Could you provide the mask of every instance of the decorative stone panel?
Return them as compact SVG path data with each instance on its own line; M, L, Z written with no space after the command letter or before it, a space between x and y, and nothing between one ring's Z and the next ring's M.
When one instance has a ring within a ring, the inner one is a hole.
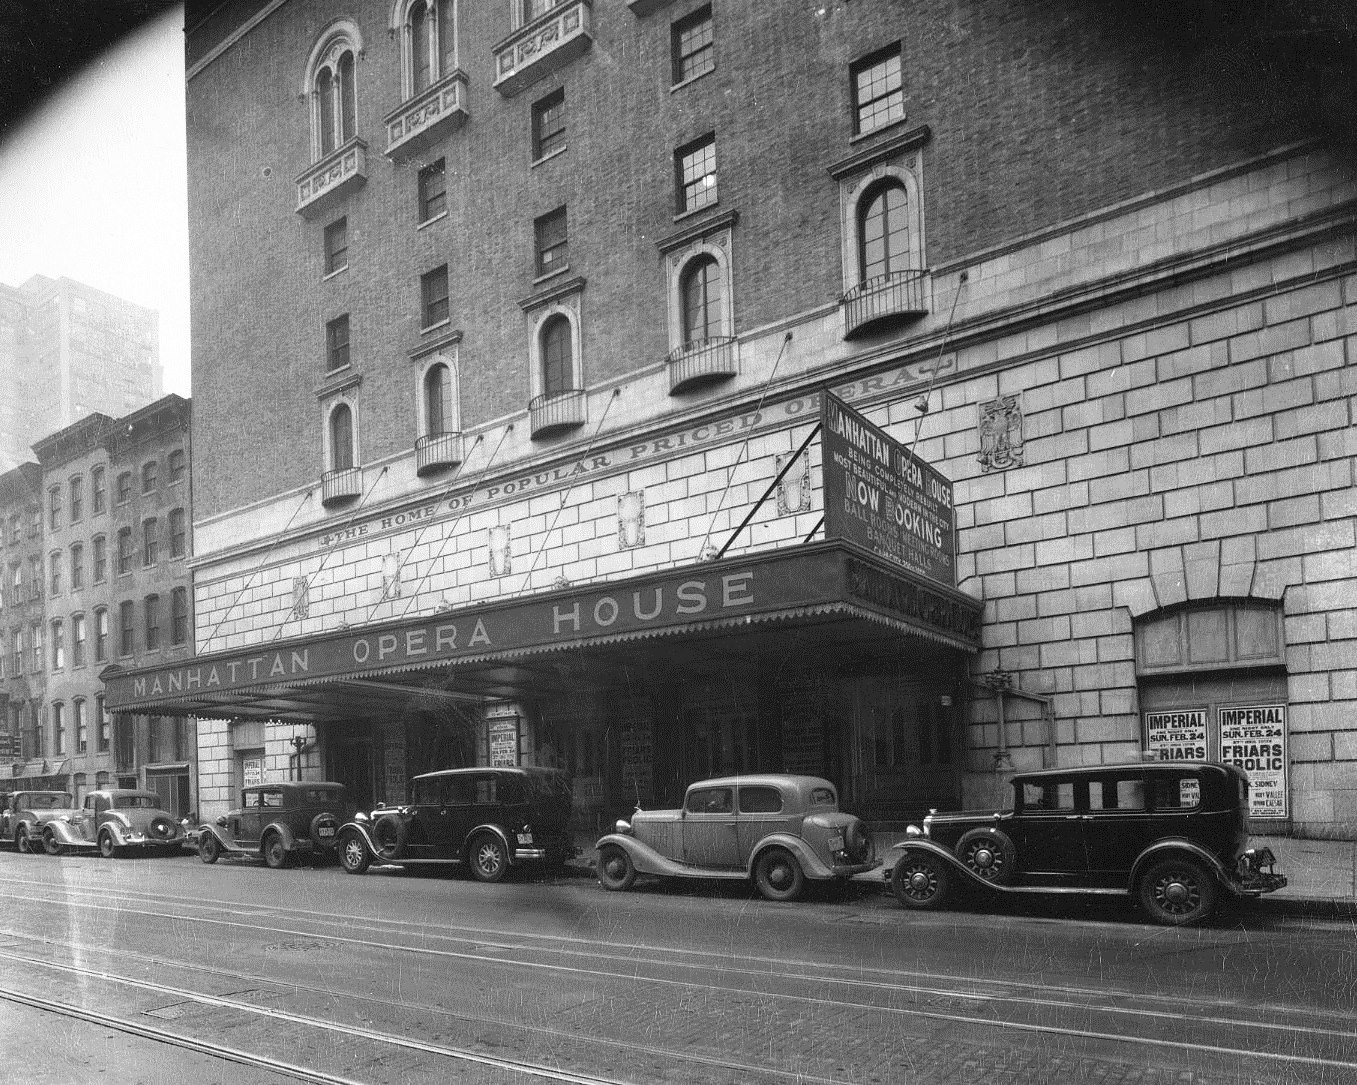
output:
M585 0L575 0L555 7L542 16L518 29L508 38L494 47L496 79L493 85L504 97L512 97L547 75L569 63L589 49L592 43L590 4Z
M466 103L467 77L463 71L456 70L405 103L383 120L387 135L386 155L393 160L399 160L421 151L460 128L469 116Z
M980 449L977 459L983 472L997 471L1024 465L1024 439L1022 410L1017 395L1008 395L978 405L978 426Z
M350 193L362 187L366 182L366 143L355 138L316 163L296 179L297 193L296 212L307 218L321 214Z
M811 476L809 456L803 452L798 463L791 468L778 484L776 496L777 510L780 516L809 511L811 507ZM775 469L779 474L787 462L790 454L780 454L775 457Z
M638 548L645 545L645 498L644 491L635 491L622 494L618 500L618 533L619 547L624 550Z

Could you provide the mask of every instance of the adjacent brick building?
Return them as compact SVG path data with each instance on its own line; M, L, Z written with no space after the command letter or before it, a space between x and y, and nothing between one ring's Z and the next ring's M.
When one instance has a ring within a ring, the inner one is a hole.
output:
M556 762L573 770L582 818L671 798L694 776L745 769L810 770L834 778L851 806L886 824L943 802L988 801L1013 768L1155 756L1226 757L1252 772L1256 814L1276 829L1357 836L1352 380L1357 312L1353 153L1324 132L1310 91L1246 38L1211 36L1184 13L1153 5L850 2L819 5L516 0L188 4L188 101L195 419L197 658L110 679L119 710L197 715L202 807L224 809L237 785L262 774L325 774L350 783L361 801L400 798L412 772L474 760Z

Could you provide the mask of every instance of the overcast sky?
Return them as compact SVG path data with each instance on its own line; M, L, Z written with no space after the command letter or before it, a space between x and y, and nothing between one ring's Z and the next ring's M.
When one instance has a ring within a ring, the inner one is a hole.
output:
M190 395L188 242L187 237L183 39L183 10L176 7L123 41L63 87L0 144L0 282L17 287L33 274L75 279L160 312L160 358L165 370L165 391Z

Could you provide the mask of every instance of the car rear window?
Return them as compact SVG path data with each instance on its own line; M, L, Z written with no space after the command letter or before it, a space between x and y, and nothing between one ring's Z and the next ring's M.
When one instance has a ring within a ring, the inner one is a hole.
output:
M812 789L811 796L811 804L817 806L825 805L828 806L837 806L835 791L831 788L817 787Z
M744 786L739 789L739 812L744 813L776 813L781 811L783 807L782 793L774 786Z
M118 795L113 797L112 806L117 809L155 809L158 801L154 796L146 795Z
M72 795L64 794L48 793L50 794L31 794L20 804L35 809L50 809L67 808L73 805Z
M1198 807L1201 802L1201 782L1196 776L1162 776L1154 781L1154 805L1157 810L1191 809Z
M689 813L731 813L733 809L733 790L727 787L693 789L688 794L686 808Z
M320 805L335 804L340 801L340 790L332 788L318 788L314 789L305 789L301 794L302 804L307 805Z

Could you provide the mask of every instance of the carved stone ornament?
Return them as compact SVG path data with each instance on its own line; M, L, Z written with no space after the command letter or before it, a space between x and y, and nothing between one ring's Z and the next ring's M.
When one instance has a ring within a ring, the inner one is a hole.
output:
M980 443L978 460L984 472L1003 470L1024 465L1023 417L1017 395L1000 397L979 405L978 427Z

